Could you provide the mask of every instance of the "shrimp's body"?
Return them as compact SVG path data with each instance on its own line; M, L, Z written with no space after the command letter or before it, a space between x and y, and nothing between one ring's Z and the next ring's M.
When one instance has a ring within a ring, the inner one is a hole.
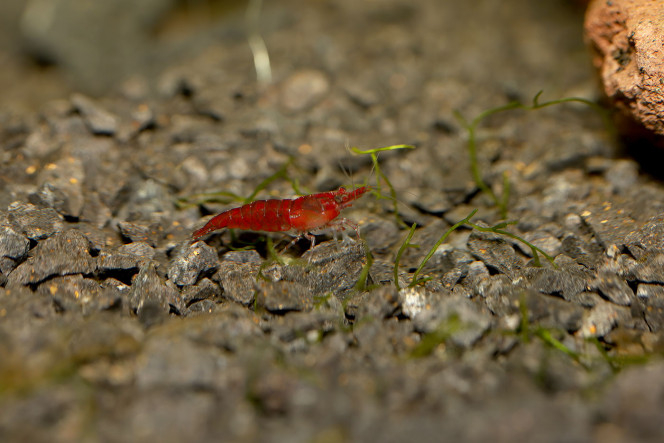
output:
M224 228L274 232L295 231L298 235L292 243L303 236L309 239L314 246L315 239L309 232L328 227L332 227L343 230L347 226L353 227L360 238L357 225L345 219L335 220L343 209L350 206L352 202L371 189L367 186L363 186L348 192L343 186L337 190L303 196L293 199L282 199L260 200L220 213L214 217L204 226L193 233L193 238L197 239L210 232Z

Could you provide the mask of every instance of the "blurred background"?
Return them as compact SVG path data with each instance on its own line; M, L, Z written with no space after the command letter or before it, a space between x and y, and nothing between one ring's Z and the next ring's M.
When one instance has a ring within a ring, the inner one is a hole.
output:
M338 6L333 2L311 2L235 0L2 0L0 7L0 109L25 107L32 111L49 99L67 96L73 90L96 96L106 95L121 88L131 93L132 89L151 90L157 75L167 67L191 60L213 45L230 48L234 45L244 45L248 62L253 60L247 39L252 30L268 37L274 30L289 34L295 48L299 35L311 35L317 32L306 25L307 17L316 16L312 24L327 17L331 24L326 38L324 29L316 40L307 42L312 49L324 52L331 43L324 40L341 28L352 34L378 24L373 41L357 41L366 48L373 46L377 55L383 43L400 41L399 33L419 32L416 28L438 19L440 35L431 34L429 43L463 51L454 55L456 64L461 58L469 69L482 69L471 64L486 63L495 53L517 57L509 61L516 72L527 76L535 72L550 74L540 85L550 88L552 84L572 84L577 82L541 65L556 64L546 48L556 44L565 47L569 56L585 64L586 54L579 52L584 1L518 1L500 2L479 0L451 7L455 2L427 2L417 8L386 0L369 0ZM473 19L475 13L479 17L492 17L501 29L500 34L486 36L487 26ZM400 50L413 54L428 55L417 48L400 48L389 43L397 58ZM557 22L558 28L553 32L540 27L541 22ZM526 18L516 26L509 22L516 17ZM450 16L446 11L456 11L459 17ZM418 15L416 11L423 8L428 12ZM515 87L519 79L512 75ZM534 34L538 39L523 38ZM248 14L250 2L254 12ZM281 53L288 58L295 54ZM530 64L535 69L525 70ZM354 66L360 71L365 66Z
M0 5L0 104L2 108L20 106L37 107L46 100L65 96L71 91L79 91L92 95L103 95L115 90L125 82L149 79L180 60L196 56L197 52L215 42L246 40L246 13L248 0L116 0L109 1L88 0L3 0Z

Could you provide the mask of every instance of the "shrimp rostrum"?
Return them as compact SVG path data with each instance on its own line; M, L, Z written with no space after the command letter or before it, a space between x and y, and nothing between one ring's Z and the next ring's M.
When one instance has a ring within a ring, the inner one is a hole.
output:
M349 227L355 230L359 239L359 226L346 218L337 219L343 209L351 206L354 201L371 189L367 186L363 186L348 192L343 186L336 190L303 196L293 199L280 199L258 200L248 204L222 212L214 217L204 226L193 233L193 238L197 239L211 232L224 228L274 232L294 231L297 236L284 250L296 242L299 238L304 237L310 240L312 249L315 244L315 238L310 232L326 228L330 228L342 231Z

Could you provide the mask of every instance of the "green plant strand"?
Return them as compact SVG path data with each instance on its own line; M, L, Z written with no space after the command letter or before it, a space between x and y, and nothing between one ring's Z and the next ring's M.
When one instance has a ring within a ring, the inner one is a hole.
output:
M506 226L517 222L503 222L491 227L483 227L470 222L466 223L472 228L482 232L491 232L509 237L518 241L524 244L530 248L533 256L535 266L540 267L541 265L538 254L542 254L553 266L557 268L557 266L554 261L554 258L549 255L539 248L526 240L516 235L502 229L502 228Z
M423 259L414 273L411 283L407 286L413 287L427 280L419 279L419 275L427 263L435 253L438 248L447 238L453 231L464 225L465 225L482 232L490 232L509 237L523 243L529 247L533 255L535 266L541 266L538 254L542 254L553 266L557 268L553 258L536 246L524 239L503 229L507 226L516 222L502 222L490 227L483 227L469 221L478 212L476 208L466 217L449 228L438 240ZM409 243L414 234L416 225L414 223L406 239L402 244L396 257L394 273L397 290L400 290L397 278L399 261L406 247L413 246Z
M569 97L540 103L539 99L543 91L540 91L534 96L532 105L526 105L517 101L513 101L505 105L486 110L481 113L469 123L458 111L454 111L454 116L459 122L468 132L468 148L471 172L474 181L477 187L490 198L499 209L502 218L507 218L507 205L509 197L509 187L506 175L504 173L503 180L504 187L502 197L499 198L488 185L484 182L479 166L477 155L477 145L476 132L477 128L482 121L492 115L514 109L535 110L555 105L574 102L583 104L589 106L601 116L608 131L615 137L615 130L608 114L604 109L595 103L589 100L577 97Z
M366 241L363 244L365 252L366 259L366 263L361 270L360 275L354 287L357 291L366 291L371 289L367 283L369 276L370 270L373 264L373 257Z
M417 224L413 223L407 236L396 255L394 269L394 282L397 292L401 290L398 279L398 273L400 260L407 247L418 247L418 245L414 245L410 243L410 241L414 235Z
M289 177L287 172L289 167L294 161L293 157L289 157L289 159L273 174L262 181L254 190L251 195L244 200L244 204L252 202L258 194L261 191L266 188L274 181L280 178L286 179L288 181L292 183Z
M423 281L417 278L426 264L435 253L438 248L452 232L464 224L468 223L468 222L474 215L478 211L475 208L467 217L460 221L455 224L446 231L435 244L428 253L422 261L414 273L411 283L410 282L409 287L413 287Z
M376 176L376 189L374 193L378 198L387 198L382 195L381 182L382 178L384 180L389 189L390 199L393 203L394 208L393 209L398 226L399 225L407 227L406 223L401 218L399 215L397 203L398 203L396 192L392 184L386 175L381 170L377 155L379 152L403 149L414 149L413 145L400 144L402 145L397 145L367 150L361 150L356 147L352 147L351 151L356 154L363 155L370 155L371 157Z

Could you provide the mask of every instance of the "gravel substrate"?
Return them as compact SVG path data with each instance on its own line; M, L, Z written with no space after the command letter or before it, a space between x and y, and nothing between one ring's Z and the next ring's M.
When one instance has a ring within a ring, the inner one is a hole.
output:
M472 222L484 228L505 220L496 204L472 179L467 130L452 114L457 109L467 120L516 98L526 104L543 88L541 102L572 96L598 100L582 38L583 11L575 2L517 0L464 2L334 0L305 7L293 0L264 5L263 29L272 63L273 84L258 85L246 40L235 35L197 50L152 81L136 81L102 97L79 93L43 104L37 112L0 111L0 441L189 441L338 442L345 441L639 442L663 441L664 368L664 185L632 158L620 154L600 114L580 102L502 112L481 121L476 133L480 175L497 196L504 195L506 174L509 186L506 230L554 258L552 263L517 238L461 226L442 243L410 284L424 258L449 227L477 209ZM278 258L271 252L291 242L288 234L224 230L193 241L191 234L214 214L241 204L230 193L245 198L268 181L256 198L294 198L296 189L309 194L368 181L375 186L376 172L368 155L351 155L346 145L368 149L404 143L416 148L380 153L380 169L393 186L399 203L367 193L342 215L359 224L363 239L335 240L330 232L317 232L315 248L304 238ZM412 224L418 225L408 247L398 254Z

